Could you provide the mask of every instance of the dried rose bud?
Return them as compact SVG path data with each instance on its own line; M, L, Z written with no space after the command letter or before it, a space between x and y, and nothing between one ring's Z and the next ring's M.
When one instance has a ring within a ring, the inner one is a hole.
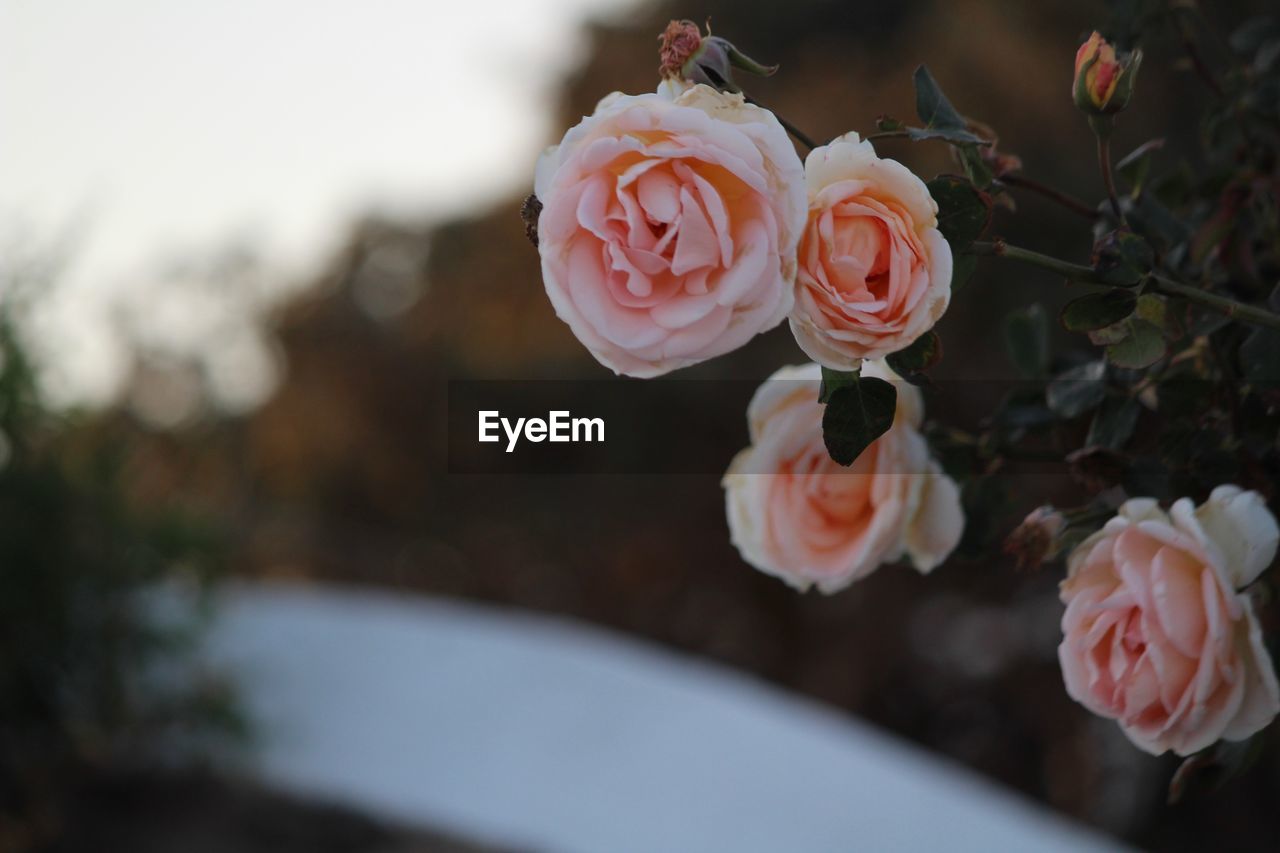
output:
M682 70L687 63L701 47L702 37L697 25L688 20L671 20L666 29L659 37L660 45L660 74L663 79L682 77Z
M1044 562L1055 557L1061 547L1059 538L1066 526L1066 521L1062 514L1051 506L1046 505L1033 510L1016 529L1009 534L1004 543L1004 552L1014 558L1019 568L1036 568Z
M778 66L766 66L748 57L727 40L710 34L702 35L694 23L687 20L672 20L660 37L660 74L664 80L672 79L692 83L702 83L723 91L738 92L739 88L732 80L732 70L736 69L762 76L769 76L776 72Z
M1076 55L1073 97L1078 108L1092 115L1110 115L1125 109L1131 96L1133 85L1142 57L1140 50L1120 54L1096 30L1085 43L1080 46Z

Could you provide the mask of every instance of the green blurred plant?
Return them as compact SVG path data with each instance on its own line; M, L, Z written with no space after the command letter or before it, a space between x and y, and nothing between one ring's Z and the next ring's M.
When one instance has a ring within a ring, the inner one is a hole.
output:
M202 600L221 563L217 537L197 523L174 512L144 513L128 505L118 481L122 448L48 411L40 402L33 366L21 342L11 306L0 306L0 849L19 849L45 843L58 834L58 802L80 769L119 762L134 763L194 756L215 737L239 737L244 731L228 681L204 671L192 656L202 608L164 607L178 600Z

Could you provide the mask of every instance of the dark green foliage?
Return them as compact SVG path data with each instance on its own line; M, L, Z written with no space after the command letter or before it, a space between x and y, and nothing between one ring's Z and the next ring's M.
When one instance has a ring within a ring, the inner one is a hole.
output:
M1131 291L1122 289L1113 290L1089 294L1074 300L1064 307L1060 317L1062 324L1067 330L1077 332L1087 332L1110 326L1127 318L1132 314L1137 304L1137 298Z
M196 523L175 514L153 517L139 515L126 504L117 485L118 456L103 448L86 448L72 441L62 423L39 406L30 366L8 317L0 314L0 517L0 777L0 821L19 826L53 806L64 773L85 761L100 762L121 754L135 762L208 732L236 733L241 728L227 683L193 667L170 668L189 653L196 627L189 618L160 621L145 597L155 584L175 580L199 591L219 564L216 538Z
M939 209L937 226L955 253L963 252L984 233L991 220L992 202L988 194L975 188L967 179L952 175L941 175L928 182L927 186Z
M1005 317L1004 334L1007 353L1015 368L1023 375L1030 379L1041 378L1047 374L1049 366L1049 328L1048 317L1042 305L1035 303L1025 308L1013 311Z
M895 372L905 380L914 384L922 384L925 380L924 373L942 360L942 348L941 339L931 329L906 348L887 356L886 361Z
M897 390L892 383L875 377L863 377L855 373L843 373L823 368L820 401L826 405L822 421L824 441L831 458L843 466L850 466L864 450L892 426L896 409Z

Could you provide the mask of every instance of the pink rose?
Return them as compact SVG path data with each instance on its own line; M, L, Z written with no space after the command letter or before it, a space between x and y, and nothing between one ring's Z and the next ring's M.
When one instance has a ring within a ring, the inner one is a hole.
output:
M848 370L864 359L880 358L905 348L930 329L946 310L950 299L952 260L950 246L937 229L937 207L924 183L898 162L879 158L871 144L852 132L810 152L805 164L810 216L798 250L797 298L789 322L799 346L816 362L833 369Z
M544 284L556 311L601 363L620 373L649 378L726 353L782 321L792 307L796 246L804 220L803 170L790 140L772 113L702 84L685 89L668 81L659 93L634 96L615 93L602 100L594 113L568 132L559 146L548 149L538 161L535 190L543 205L538 228Z
M1237 591L1254 580L1273 561L1280 530L1259 494L1221 485L1199 508L1186 498L1177 501L1166 515L1153 499L1129 499L1106 525L1072 551L1060 595L1066 606L1059 656L1068 693L1096 714L1118 720L1125 733L1138 747L1157 755L1169 749L1187 756L1221 739L1243 740L1265 726L1280 710L1280 688L1248 597Z
M894 381L899 395L894 425L845 469L830 459L823 441L821 423L824 407L818 401L820 370L818 364L782 368L756 391L748 410L751 445L736 456L723 480L731 538L746 562L803 590L814 584L825 594L835 591L906 555L920 572L927 572L943 561L959 542L964 523L958 489L933 460L919 429L924 407L920 393L877 362L865 362L862 373Z

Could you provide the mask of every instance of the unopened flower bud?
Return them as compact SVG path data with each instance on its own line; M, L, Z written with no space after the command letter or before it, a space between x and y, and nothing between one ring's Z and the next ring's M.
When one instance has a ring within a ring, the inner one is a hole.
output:
M1130 100L1134 82L1142 57L1140 50L1118 54L1114 47L1095 31L1085 43L1080 46L1076 56L1073 95L1076 106L1090 115L1111 115L1124 109Z
M1063 515L1051 506L1046 505L1033 510L1015 530L1010 533L1004 544L1004 552L1014 558L1019 568L1034 568L1055 557L1061 548L1060 537L1066 526L1066 521Z
M672 20L660 38L660 73L664 80L673 79L694 83L702 83L723 91L740 92L732 77L732 70L736 69L761 76L769 76L777 71L777 66L766 66L745 55L727 40L708 34L703 36L693 22L687 20L677 21Z

